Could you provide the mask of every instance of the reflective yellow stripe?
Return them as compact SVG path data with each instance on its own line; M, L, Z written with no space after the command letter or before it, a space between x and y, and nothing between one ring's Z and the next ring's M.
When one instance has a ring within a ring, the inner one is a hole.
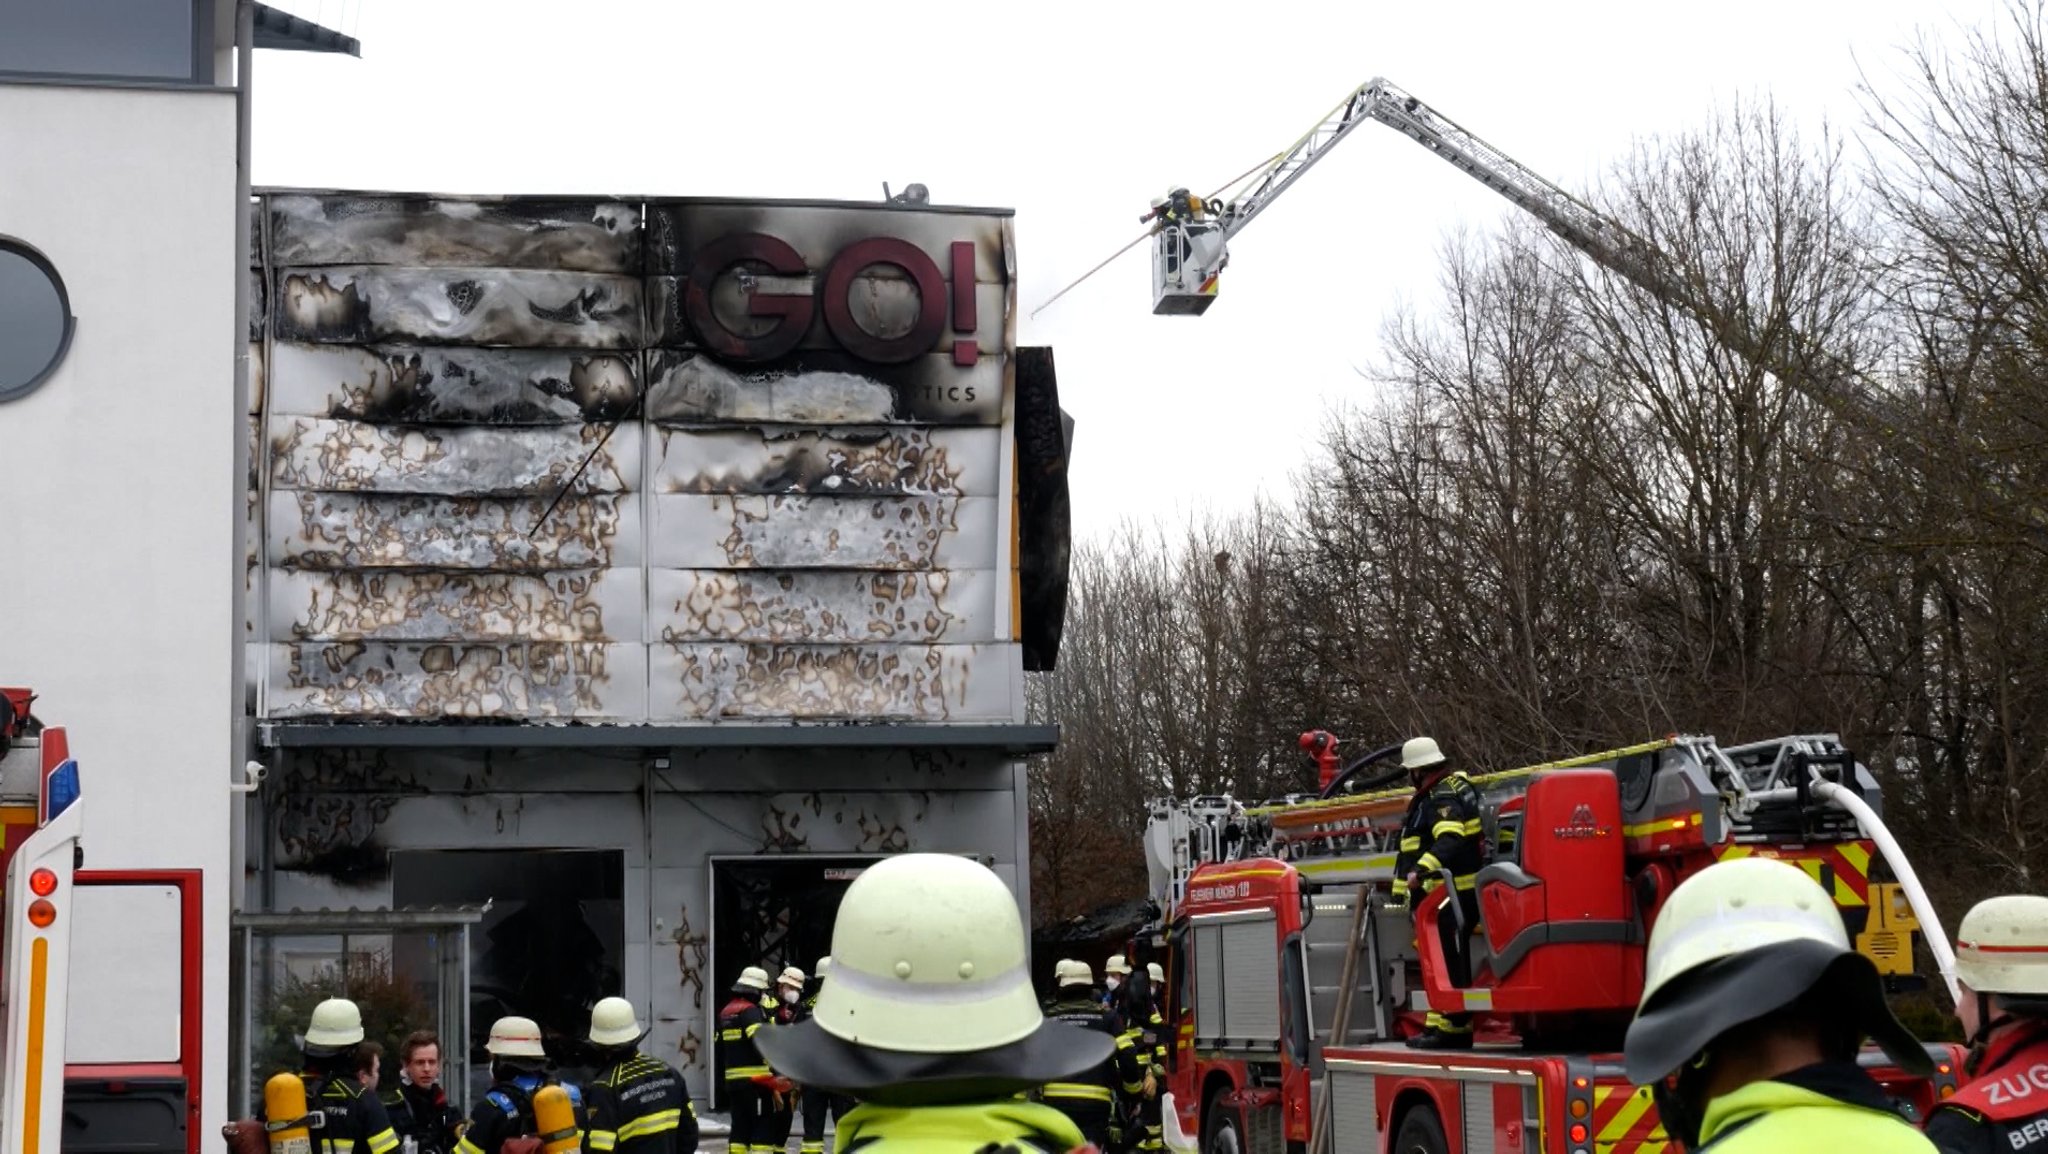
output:
M1048 1098L1059 1098L1080 1099L1107 1102L1112 1101L1112 1094L1108 1088L1094 1085L1072 1083L1055 1082L1045 1084L1043 1088L1044 1096Z
M1464 832L1468 835L1476 835L1482 832L1483 828L1482 820L1478 818L1473 818L1464 823Z
M1476 874L1456 877L1454 879L1455 888L1459 890L1473 890L1476 885Z
M745 1035L742 1030L735 1028L729 1028L721 1031L720 1036L721 1040L726 1041L737 1041L742 1040Z
M673 1108L650 1114L622 1125L616 1133L621 1140L637 1138L678 1128L681 1112L679 1108Z
M1273 869L1249 868L1213 874L1206 874L1202 880L1205 882L1229 880L1252 877L1277 877L1285 875L1286 869Z
M377 1134L370 1137L366 1143L371 1154L387 1154L399 1145L399 1140L392 1128L388 1127Z
M1700 825L1702 820L1700 814L1693 814L1688 817L1662 818L1632 825L1624 825L1622 830L1624 837L1635 837L1651 835L1656 833L1680 831L1688 825Z
M1421 840L1419 836L1410 836L1402 838L1399 848L1404 852L1408 851L1419 850L1421 846Z
M755 1023L746 1027L745 1032L745 1037L750 1038L766 1023Z
M354 1139L334 1138L325 1139L331 1150L347 1154L354 1149L355 1143Z
M586 1134L584 1145L586 1149L592 1151L610 1151L614 1149L616 1142L616 1133L609 1131L591 1131Z
M466 1134L459 1140L457 1147L457 1154L484 1154L482 1148L468 1138Z
M747 1080L754 1077L767 1076L770 1072L769 1068L763 1064L758 1066L727 1067L726 1077L727 1081L742 1080Z
M1414 867L1419 872L1426 874L1432 874L1441 869L1441 863L1431 854L1424 853Z
M1466 823L1461 821L1445 820L1434 824L1431 831L1432 838L1440 838L1447 834L1454 835L1462 835L1466 833Z
M34 1154L40 1151L40 1126L42 1111L42 1084L44 1080L46 996L49 945L47 937L37 936L31 944L30 985L27 1030L26 1108L23 1133L24 1149Z

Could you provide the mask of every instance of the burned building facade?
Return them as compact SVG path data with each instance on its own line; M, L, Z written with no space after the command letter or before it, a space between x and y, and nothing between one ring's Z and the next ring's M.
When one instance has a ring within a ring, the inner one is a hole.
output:
M683 1068L700 1098L716 1091L712 1025L725 990L743 965L814 966L844 884L876 856L910 849L971 853L992 864L1028 905L1025 758L1055 736L1025 719L1023 675L1056 652L1065 571L1064 443L1049 350L1017 348L1013 225L1007 212L902 206L700 200L491 198L273 191L258 195L252 232L246 657L249 709L269 779L249 799L239 1093L272 1047L294 989L328 967L385 969L396 1016L422 1016L477 1039L500 1012L535 1016L570 1063L591 1001L620 992L652 1014L651 1048ZM315 912L391 910L384 922Z

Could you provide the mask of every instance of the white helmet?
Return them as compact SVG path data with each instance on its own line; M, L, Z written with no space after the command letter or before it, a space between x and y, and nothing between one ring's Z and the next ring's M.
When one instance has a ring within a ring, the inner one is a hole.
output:
M1105 964L1104 969L1105 974L1111 975L1126 976L1133 972L1124 954L1115 954L1110 957Z
M1973 906L1961 921L1955 941L1955 977L1979 994L2017 995L2030 998L2048 997L2048 897L2033 895L2008 895L1989 898Z
M494 1057L529 1058L542 1058L546 1056L539 1027L532 1019L518 1016L505 1016L493 1022L486 1043L486 1051Z
M646 1033L638 1020L631 1004L623 997L605 997L593 1007L588 1041L597 1046L622 1046L636 1044Z
M1024 925L1015 897L994 872L964 856L923 853L890 857L863 871L842 897L833 932L832 969L808 1022L758 1033L756 1043L770 1067L800 1083L888 1105L971 1100L1008 1094L1089 1068L1111 1056L1115 1041L1107 1035L1044 1019L1031 982Z
M1873 963L1852 950L1839 912L1830 895L1800 868L1770 858L1750 857L1714 863L1677 886L1659 912L1649 938L1643 996L1625 1038L1624 1055L1628 1078L1640 1085L1656 1083L1676 1071L1727 1030L1783 1009L1819 986L1839 999L1842 1014L1880 1045L1900 1066L1923 1074L1933 1066L1925 1050L1891 1013Z
M793 986L801 989L807 982L806 975L798 968L792 965L785 968L781 973L778 979L778 985Z
M1094 981L1092 968L1086 962L1070 959L1061 961L1056 969L1056 985L1061 987L1074 986L1092 986Z
M1424 736L1410 739L1402 745L1402 769L1412 771L1429 768L1441 764L1446 760L1434 738Z
M769 979L765 969L758 966L748 966L743 969L735 984L735 989L744 988L764 992L769 989Z
M832 958L828 955L817 960L814 967L814 975L822 981L828 973L832 965Z
M334 1049L355 1045L363 1041L365 1034L359 1009L353 1001L342 998L332 998L320 1002L312 1012L303 1042L308 1049Z
M1146 967L1147 971L1148 981L1155 986L1163 986L1165 982L1165 973L1162 965L1157 962L1148 962Z

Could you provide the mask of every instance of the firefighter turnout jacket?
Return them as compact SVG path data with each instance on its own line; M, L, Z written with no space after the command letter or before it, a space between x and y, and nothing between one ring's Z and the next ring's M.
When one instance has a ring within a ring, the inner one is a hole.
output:
M720 1012L717 1041L718 1056L724 1067L724 1077L727 1082L765 1080L771 1072L754 1041L755 1034L769 1022L768 1016L758 998L737 995Z
M322 1128L312 1131L315 1154L389 1154L399 1146L399 1139L389 1120L386 1110L375 1094L367 1092L353 1077L301 1073L300 1078L305 1082L308 1111L324 1115Z
M1973 1080L1931 1112L1925 1134L1943 1154L2009 1154L2038 1146L2048 1151L2048 1021L2026 1021L2011 1034L1988 1045Z
M1064 1114L1048 1106L1009 1099L987 1102L915 1107L890 1107L871 1103L859 1105L839 1120L834 1154L971 1154L983 1150L1016 1151L1020 1154L1066 1154L1084 1145L1084 1136Z
M700 1128L680 1074L661 1060L637 1052L600 1072L586 1087L590 1118L583 1145L585 1154L691 1154L697 1147Z
M1042 1086L1041 1099L1071 1118L1092 1140L1107 1133L1116 1088L1141 1086L1142 1076L1133 1048L1121 1046L1099 1065ZM1083 989L1066 999L1055 1002L1044 1011L1048 1019L1065 1022L1115 1038L1116 1034L1111 1014Z
M449 1102L444 1088L440 1086L421 1087L402 1080L398 1086L380 1097L394 1129L401 1139L412 1138L420 1154L452 1154L457 1145L463 1119L459 1110Z
M1834 1150L1854 1151L1858 1154L1932 1154L1928 1140L1895 1110L1879 1084L1852 1062L1820 1062L1765 1080L1752 1082L1708 1102L1702 1118L1700 1150L1711 1150L1713 1154L1787 1154Z
M1393 897L1412 900L1420 896L1407 894L1407 874L1418 873L1425 893L1440 881L1439 871L1448 868L1459 891L1472 891L1482 860L1482 824L1479 792L1464 772L1448 772L1418 792L1411 801L1402 825L1392 885Z
M456 1147L458 1154L498 1154L504 1141L509 1138L535 1135L537 1131L531 1096L544 1086L559 1085L568 1093L579 1129L587 1127L588 1120L582 1095L578 1087L540 1074L521 1074L510 1081L495 1083L473 1109L469 1125Z

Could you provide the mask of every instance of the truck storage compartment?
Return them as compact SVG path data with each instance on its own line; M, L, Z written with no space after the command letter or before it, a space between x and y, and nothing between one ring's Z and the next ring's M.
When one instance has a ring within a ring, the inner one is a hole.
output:
M1196 1000L1196 1045L1228 1049L1277 1049L1281 1035L1280 960L1275 918L1271 911L1249 911L1200 917L1193 920Z
M188 1149L186 1126L189 1106L185 1079L173 1077L67 1079L65 1087L61 1148L64 1154L180 1154Z

